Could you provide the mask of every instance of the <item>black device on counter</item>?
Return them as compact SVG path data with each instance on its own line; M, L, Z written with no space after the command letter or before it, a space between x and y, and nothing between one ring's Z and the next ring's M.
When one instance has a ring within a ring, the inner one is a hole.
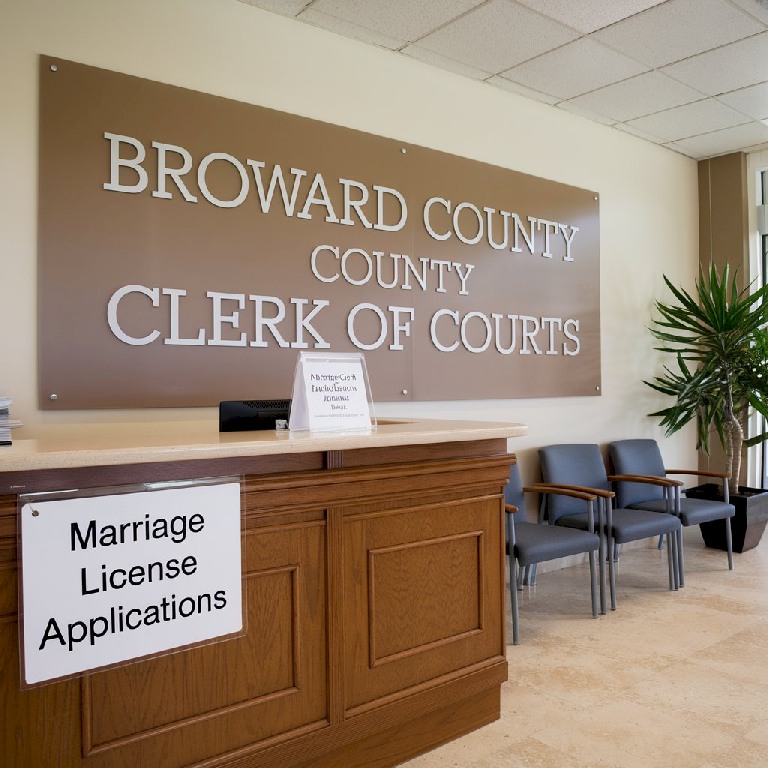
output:
M227 432L261 430L287 429L290 413L291 399L283 400L222 401L219 405L219 432Z

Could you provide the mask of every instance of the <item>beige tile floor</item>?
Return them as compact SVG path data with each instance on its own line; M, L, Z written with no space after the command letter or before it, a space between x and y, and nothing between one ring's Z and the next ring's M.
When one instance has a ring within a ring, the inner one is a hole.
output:
M768 533L759 547L735 557L734 571L728 572L725 553L704 548L697 528L685 530L686 587L675 594L667 589L666 555L650 547L623 553L618 574L618 610L592 620L586 567L580 565L540 575L538 586L521 593L521 646L508 646L509 680L502 688L500 720L404 764L408 768L582 768L588 766L689 768L766 768L768 764ZM511 643L511 624L508 618L507 635Z

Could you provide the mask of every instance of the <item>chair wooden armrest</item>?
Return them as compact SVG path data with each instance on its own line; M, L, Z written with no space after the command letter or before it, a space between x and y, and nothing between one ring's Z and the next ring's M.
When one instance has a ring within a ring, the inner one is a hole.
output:
M726 479L729 477L728 473L722 472L698 470L668 469L666 469L667 474L672 474L695 475L699 476Z
M524 491L537 492L543 494L561 495L576 498L588 502L588 529L591 534L595 532L594 513L592 504L599 497L607 499L615 496L614 492L580 486L571 486L547 483L536 483L535 485L526 487ZM598 504L598 530L602 531L604 519L602 509L602 505Z
M597 497L594 493L577 490L571 488L555 486L550 484L538 483L531 486L527 486L523 488L524 492L543 493L548 493L576 498L587 501L595 501Z
M509 504L505 504L504 506L505 512L512 514L516 513L518 511L518 507L515 505Z
M607 478L612 482L630 482L652 484L664 487L680 487L685 485L683 481L651 475L650 476L642 475L611 475Z
M594 533L595 526L594 521L594 513L592 504L596 501L599 492L594 489L570 487L553 484L543 483L537 483L531 486L527 486L523 488L523 492L529 492L565 496L582 500L588 502L588 529L590 533ZM602 512L598 509L598 517L602 528ZM539 517L539 522L542 523L543 507Z
M612 491L576 485L560 484L541 483L536 486L540 489L562 489L582 492L603 498L614 498L616 494Z

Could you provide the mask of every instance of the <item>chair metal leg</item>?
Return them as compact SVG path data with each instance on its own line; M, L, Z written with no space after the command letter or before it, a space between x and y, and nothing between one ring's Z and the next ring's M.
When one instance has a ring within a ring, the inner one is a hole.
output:
M612 557L608 557L608 585L611 596L611 610L616 611L616 562ZM609 552L613 551L613 537L609 532L608 537L608 550Z
M600 613L605 615L607 611L605 568L606 554L606 539L604 531L600 531L599 537L598 556L599 583L600 585Z
M733 563L732 540L731 518L725 518L726 536L727 550L728 562L729 570L733 570Z
M597 502L598 518L597 526L598 540L598 554L597 558L598 562L599 589L600 597L600 613L605 615L607 611L607 595L605 572L605 565L607 554L606 530L603 504L600 498Z
M532 563L528 568L528 575L527 584L530 586L536 586L537 568L538 563Z
M517 570L517 576L515 580L516 586L518 590L522 591L524 586L526 582L527 574L527 566L520 566Z
M615 559L614 542L612 520L612 509L610 500L606 499L602 499L604 506L604 515L600 521L605 520L605 526L607 546L609 581L611 604L611 610L616 610L616 592Z
M516 585L518 576L517 571L517 562L512 551L509 556L510 568L510 587L512 611L512 619L513 641L513 645L519 645L519 612L518 597Z
M666 534L667 544L668 565L669 577L669 589L672 591L676 591L678 587L677 567L675 562L676 558L676 543L672 540L676 538L676 534L668 533Z
M681 588L685 586L684 569L684 561L683 544L682 527L676 534L677 546L677 559L678 587ZM675 485L673 499L670 499L667 489L665 489L665 495L667 495L668 503L673 505L670 511L679 519L681 506L680 497L680 487Z
M675 571L675 588L679 589L683 587L683 577L681 569L681 563L680 559L682 555L682 527L681 530L675 533L672 538L672 543L674 546L674 551L673 564Z
M658 550L662 550L663 549L664 539L664 534L660 534L659 537L657 545Z
M598 618L598 594L595 564L595 552L590 550L589 555L590 583L593 618Z

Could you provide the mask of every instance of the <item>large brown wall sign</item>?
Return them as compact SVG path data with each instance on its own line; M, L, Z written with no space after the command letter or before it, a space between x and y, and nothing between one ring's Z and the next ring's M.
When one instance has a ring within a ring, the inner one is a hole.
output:
M600 393L599 224L597 194L478 162L329 124L66 61L41 56L39 160L39 374L41 407L54 409L216 405L220 400L289 397L297 354L302 350L365 353L374 398L379 401L549 397Z

